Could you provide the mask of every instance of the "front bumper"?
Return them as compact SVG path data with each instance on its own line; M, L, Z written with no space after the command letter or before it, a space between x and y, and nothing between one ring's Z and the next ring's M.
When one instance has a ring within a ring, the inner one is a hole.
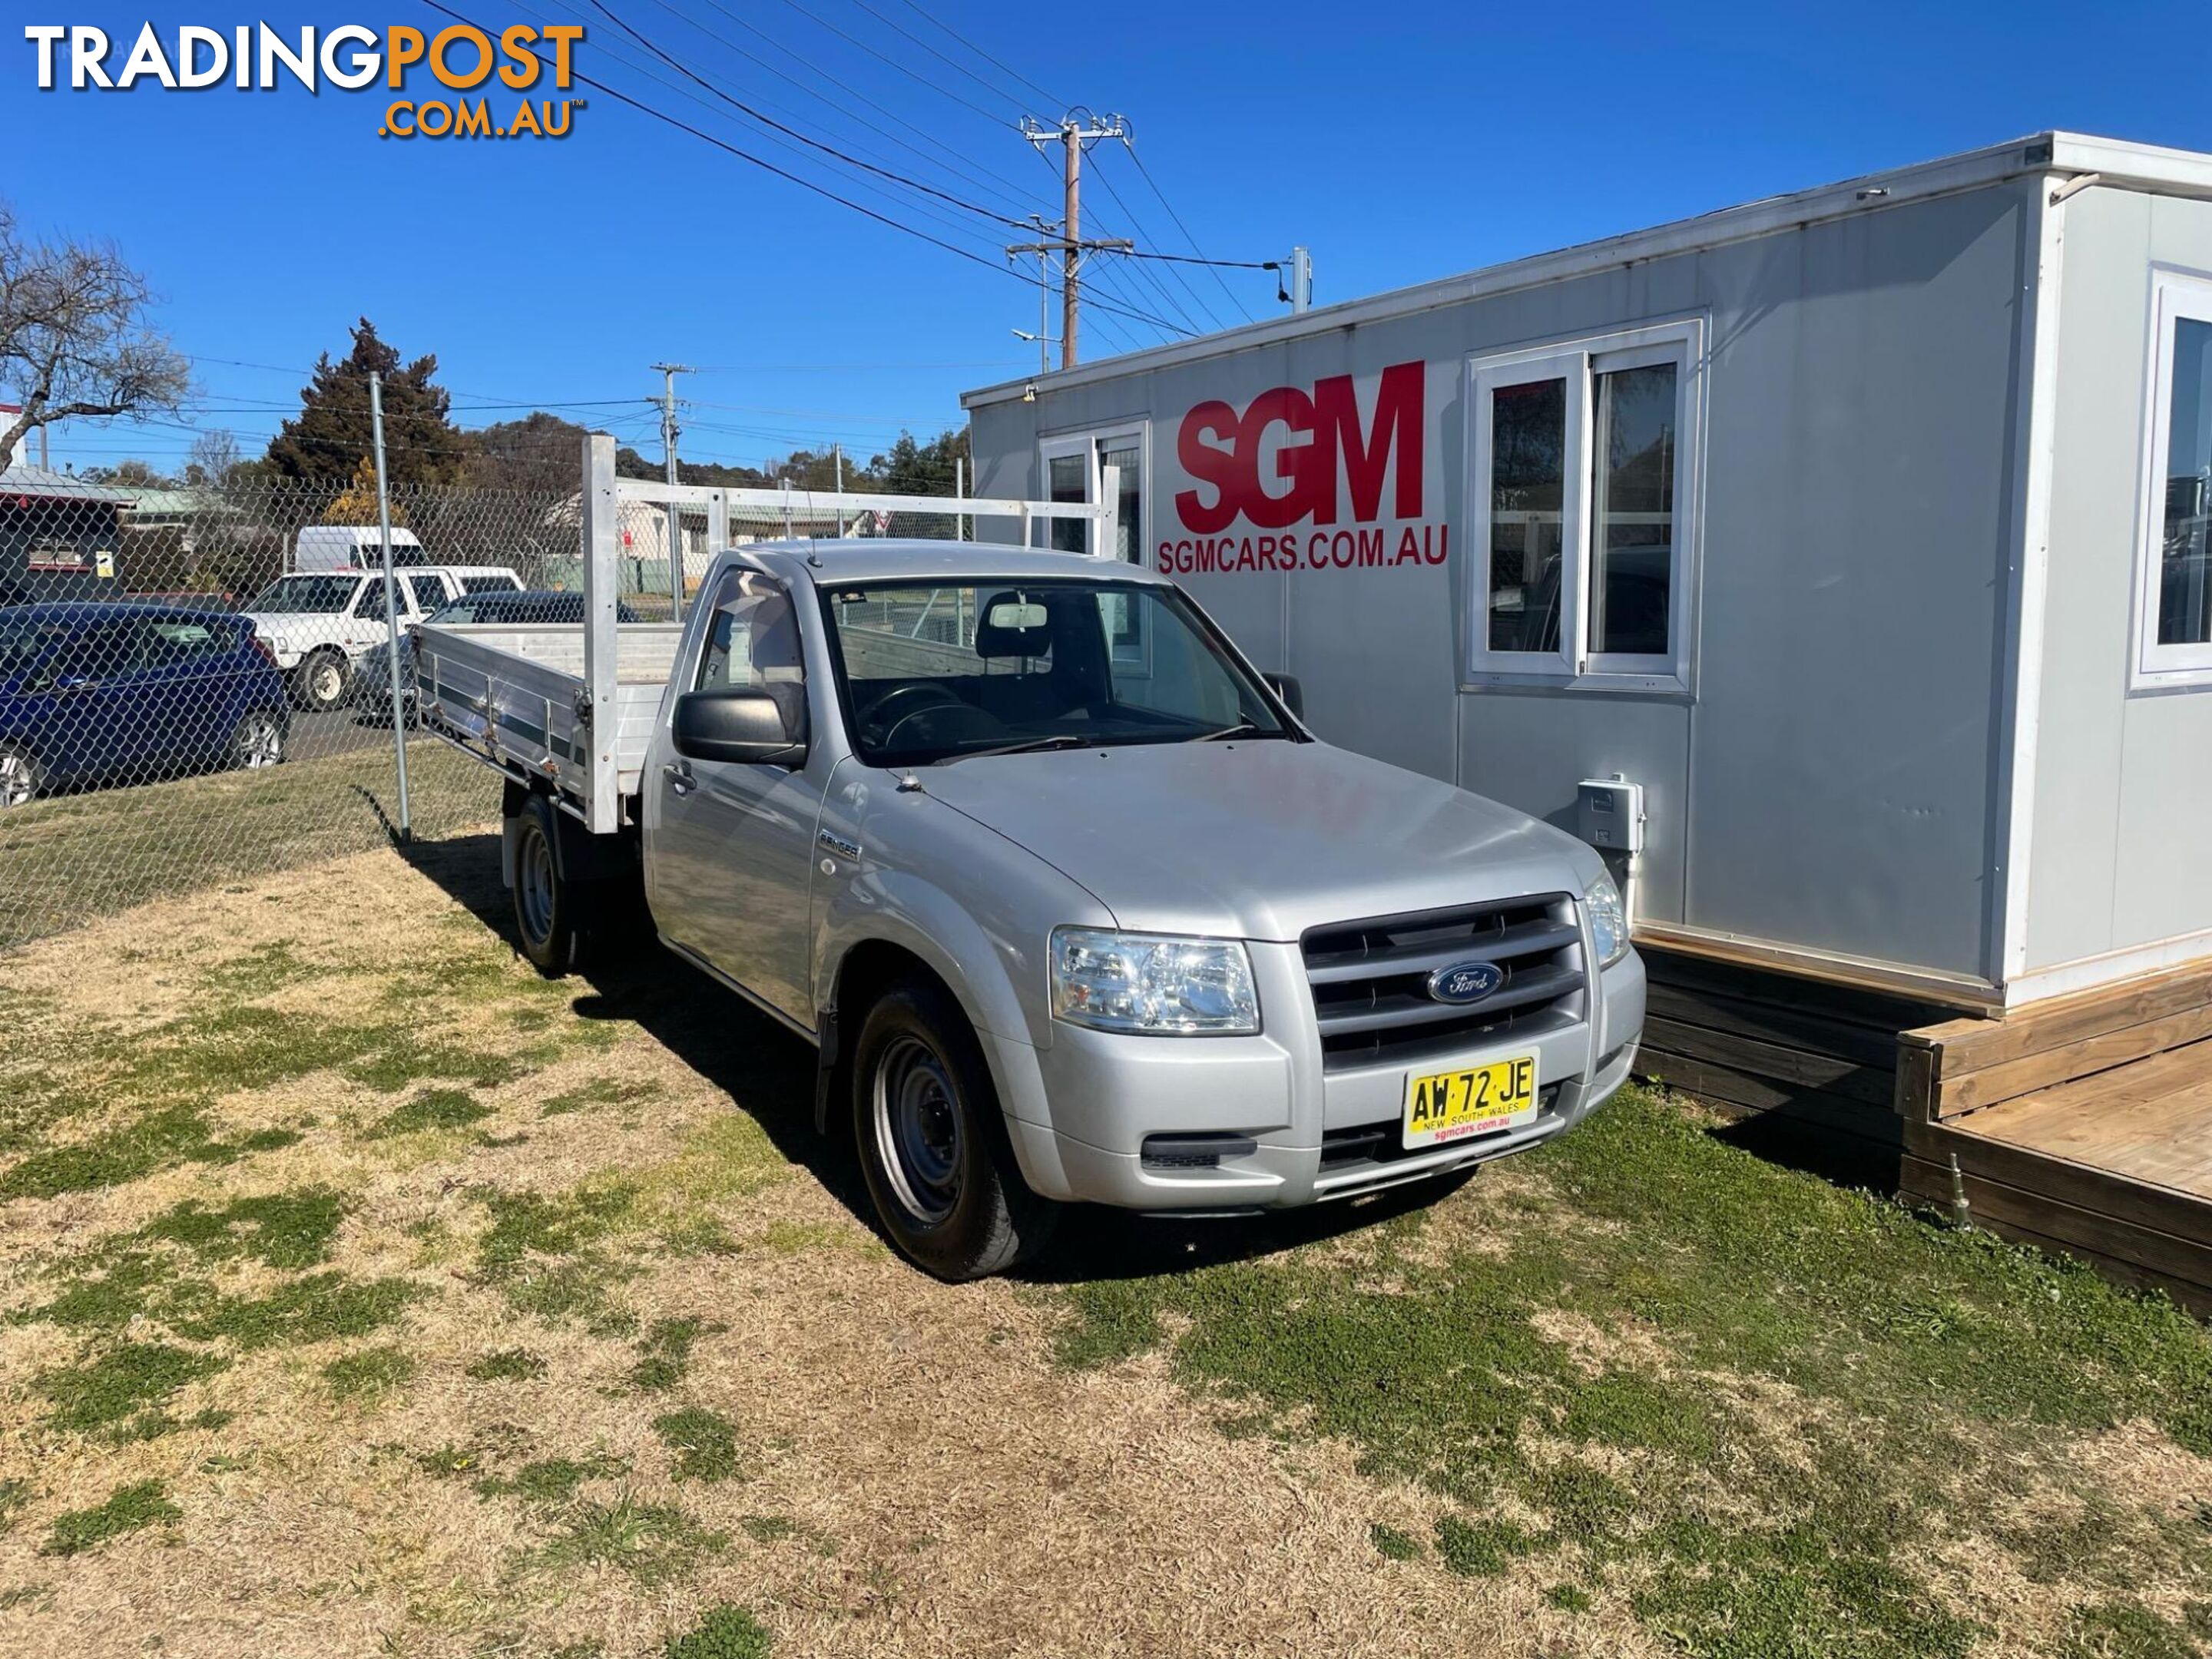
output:
M1527 1150L1573 1127L1626 1081L1644 1024L1645 978L1633 951L1599 975L1578 1022L1395 1065L1327 1072L1297 947L1251 946L1267 1029L1258 1037L1185 1039L1114 1036L1058 1025L1049 1048L986 1036L1014 1152L1030 1186L1043 1196L1155 1212L1205 1212L1286 1207L1367 1193ZM1415 1152L1400 1151L1397 1129L1407 1076L1533 1048L1538 1053L1539 1116L1516 1128ZM1141 1151L1146 1136L1210 1134L1243 1136L1255 1145L1209 1167L1170 1168L1146 1163Z

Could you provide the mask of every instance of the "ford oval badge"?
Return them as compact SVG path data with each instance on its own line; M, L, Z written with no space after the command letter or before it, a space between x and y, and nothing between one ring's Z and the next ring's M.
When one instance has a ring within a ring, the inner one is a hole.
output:
M1496 992L1504 981L1504 971L1490 962L1472 961L1448 965L1431 973L1427 981L1428 994L1436 1000L1455 1004L1468 1004L1481 1000Z

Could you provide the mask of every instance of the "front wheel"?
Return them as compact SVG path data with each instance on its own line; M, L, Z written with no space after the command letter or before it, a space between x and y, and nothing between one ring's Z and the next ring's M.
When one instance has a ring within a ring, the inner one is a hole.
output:
M321 650L310 654L300 666L295 676L296 696L303 707L313 712L324 713L340 708L349 698L354 688L351 665L342 653L333 650Z
M1030 1193L1016 1166L987 1066L971 1027L951 997L933 985L916 983L891 990L870 1010L859 1038L853 1066L854 1139L874 1208L888 1237L902 1254L936 1278L958 1283L996 1273L1037 1253L1049 1236L1058 1207Z
M285 733L283 723L276 715L265 710L252 712L241 719L231 737L227 751L228 763L239 769L260 769L281 764L285 755Z
M582 940L580 897L576 886L562 878L555 837L554 809L543 795L532 795L521 809L516 837L513 897L514 911L524 954L544 975L557 978L580 964Z

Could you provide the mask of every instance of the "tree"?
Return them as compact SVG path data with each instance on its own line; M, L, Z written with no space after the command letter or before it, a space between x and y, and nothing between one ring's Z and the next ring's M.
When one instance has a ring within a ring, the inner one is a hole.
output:
M310 384L301 389L301 413L286 421L270 443L266 459L272 475L292 479L350 480L374 450L368 378L373 372L381 374L387 481L397 484L445 483L463 476L471 451L470 440L448 420L450 398L434 381L438 360L428 354L403 366L399 353L382 340L365 317L351 331L351 346L345 358L334 364L326 352L319 359Z
M918 444L910 433L902 431L888 454L872 458L869 470L878 479L874 487L889 493L916 495L951 495L959 478L960 468L970 459L967 431L947 429L927 444ZM972 489L972 467L968 480Z
M581 488L581 445L588 428L540 410L520 420L496 422L471 434L474 450L468 461L466 480L472 487L534 494L572 495ZM660 477L658 472L625 475Z
M139 416L178 411L190 388L189 364L148 321L151 296L147 283L112 247L68 240L50 243L27 242L20 234L12 210L0 204L0 377L15 391L22 407L0 432L0 457L8 456L28 432L74 417Z
M214 428L203 431L191 446L184 471L185 483L220 488L229 483L243 460L234 436L228 430Z
M175 481L160 473L147 462L133 458L124 459L113 465L88 467L80 476L88 482L124 489L153 489L173 488Z
M319 522L337 526L377 526L381 523L373 458L365 456L359 462L346 488L332 500ZM392 524L403 525L407 521L400 503L389 501L387 507Z

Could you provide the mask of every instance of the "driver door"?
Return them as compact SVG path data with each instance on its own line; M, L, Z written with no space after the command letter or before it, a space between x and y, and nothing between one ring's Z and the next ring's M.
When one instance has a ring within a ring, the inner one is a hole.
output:
M652 908L659 931L806 1028L815 1024L811 982L810 907L815 836L830 766L817 737L802 769L688 759L664 744L655 747L665 763L645 781L654 799L646 825ZM789 592L758 571L726 571L687 644L690 654L678 664L678 691L732 686L762 689L804 708L807 692L798 618Z

